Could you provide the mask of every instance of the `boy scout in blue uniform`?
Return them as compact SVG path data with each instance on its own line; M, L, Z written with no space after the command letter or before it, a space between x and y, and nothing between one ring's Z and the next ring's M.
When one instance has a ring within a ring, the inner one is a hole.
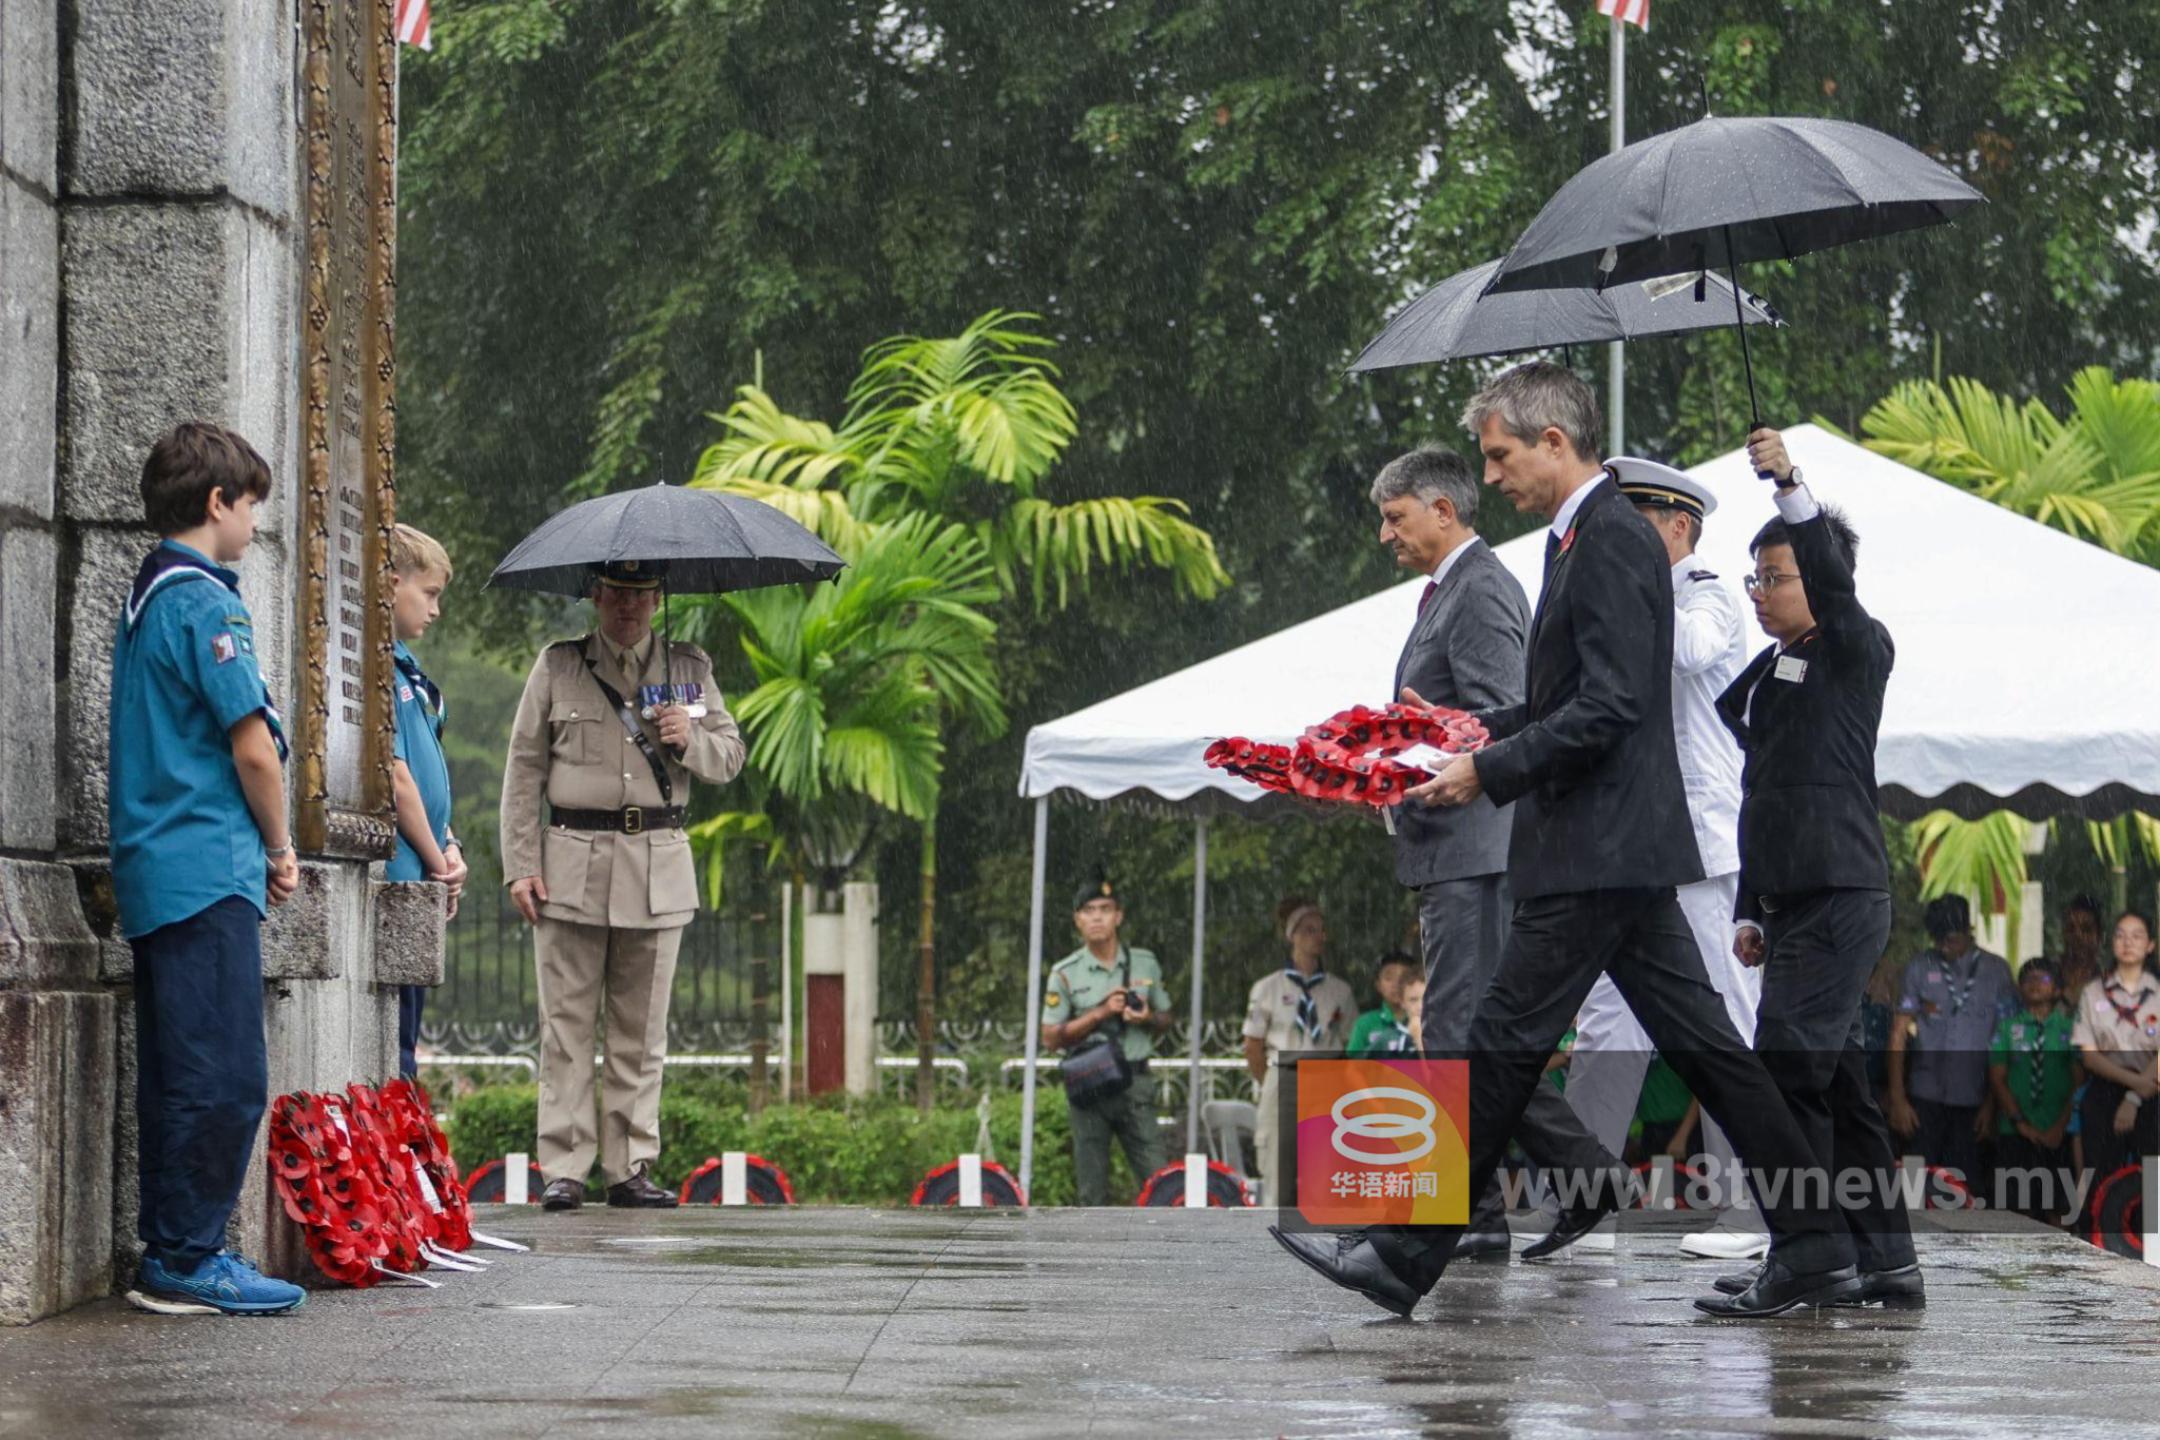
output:
M131 1303L159 1313L275 1313L301 1305L301 1288L266 1276L222 1247L268 1095L260 932L267 904L282 903L299 879L285 814L282 722L257 668L251 621L233 569L255 533L255 506L271 492L269 467L244 439L219 427L188 422L157 441L145 463L140 486L147 519L166 539L145 558L127 598L114 644L110 712L109 820L113 883L121 924L135 957L141 1264Z
M1118 936L1124 915L1112 882L1100 877L1074 897L1075 923L1086 943L1053 966L1044 995L1042 1042L1045 1049L1074 1049L1105 1026L1112 1043L1120 1043L1134 1073L1127 1091L1070 1111L1079 1205L1107 1205L1111 1138L1118 1138L1137 1182L1143 1183L1163 1165L1163 1149L1154 1108L1154 1085L1148 1069L1156 1037L1171 1024L1170 1004L1158 958L1147 950L1127 949Z
M468 869L450 825L452 805L449 773L441 739L447 704L439 688L427 677L406 642L419 639L439 616L441 596L453 573L447 554L435 539L407 524L395 525L391 545L396 682L394 701L395 744L393 769L397 830L394 854L384 870L387 882L437 881L448 887L448 914L454 918ZM400 986L399 1061L402 1075L417 1075L416 1049L427 987Z

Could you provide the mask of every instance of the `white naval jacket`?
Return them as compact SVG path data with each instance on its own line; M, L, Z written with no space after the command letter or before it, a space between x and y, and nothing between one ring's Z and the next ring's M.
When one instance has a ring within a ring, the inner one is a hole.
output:
M1718 714L1716 702L1750 659L1741 607L1735 592L1696 555L1686 556L1672 568L1676 612L1673 657L1672 705L1676 745L1688 807L1706 878L1738 871L1737 830L1741 798L1742 756L1736 741Z

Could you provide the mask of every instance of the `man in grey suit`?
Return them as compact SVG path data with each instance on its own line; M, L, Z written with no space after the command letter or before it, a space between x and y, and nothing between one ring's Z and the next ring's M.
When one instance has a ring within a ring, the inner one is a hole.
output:
M1380 471L1369 491L1381 517L1380 538L1402 566L1428 575L1415 622L1396 666L1395 687L1405 701L1477 712L1500 711L1523 703L1529 610L1523 588L1473 529L1481 486L1470 463L1452 450L1429 446L1398 457ZM1481 800L1467 806L1438 808L1412 802L1385 812L1395 840L1396 879L1417 891L1427 987L1421 1018L1424 1048L1433 1055L1462 1054L1474 1012L1493 974L1508 934L1510 911L1507 876L1512 809ZM1555 1088L1541 1084L1517 1131L1517 1140L1540 1166L1611 1168L1617 1163L1590 1135ZM1509 1245L1506 1214L1497 1178L1478 1198L1455 1255L1505 1255ZM1535 1259L1560 1247L1534 1241L1524 1254Z

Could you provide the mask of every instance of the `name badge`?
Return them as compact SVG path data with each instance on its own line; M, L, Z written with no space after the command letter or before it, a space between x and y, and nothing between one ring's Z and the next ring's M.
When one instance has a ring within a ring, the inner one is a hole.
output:
M692 719L703 718L707 712L702 702L702 685L694 683L663 685L645 685L640 687L640 707L644 718L651 719L659 708L666 706L682 706Z
M1808 661L1797 656L1783 655L1777 659L1774 671L1775 678L1781 681L1796 683L1803 681L1808 667Z

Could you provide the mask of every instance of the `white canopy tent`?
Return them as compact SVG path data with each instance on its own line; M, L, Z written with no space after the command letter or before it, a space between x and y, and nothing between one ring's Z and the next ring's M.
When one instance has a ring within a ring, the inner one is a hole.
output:
M2160 573L2026 519L1808 424L1787 432L1788 448L1823 500L1844 508L1861 536L1858 572L1862 602L1891 629L1898 653L1876 755L1885 811L1903 819L1941 808L1972 816L2006 808L2035 819L2064 815L2107 818L2129 809L2160 809L2160 663L2125 664L2126 657L2154 656L2153 629L2160 620ZM1130 796L1195 816L1195 890L1188 1149L1197 1149L1207 819L1218 814L1262 815L1296 803L1204 766L1200 755L1210 740L1230 733L1283 744L1340 707L1384 702L1423 581L1415 578L1029 731L1019 793L1036 801L1021 1185L1031 1179L1035 1064L1039 1036L1048 798L1063 790L1100 801ZM1751 569L1747 541L1774 512L1770 491L1737 450L1689 471L1719 496L1700 550L1704 562L1734 584ZM1542 574L1542 530L1496 548L1535 604Z

